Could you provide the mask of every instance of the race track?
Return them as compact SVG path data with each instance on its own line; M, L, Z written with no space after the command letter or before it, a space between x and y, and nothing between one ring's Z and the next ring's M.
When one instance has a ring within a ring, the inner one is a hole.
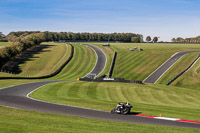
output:
M85 77L88 75L93 74L97 75L95 76L97 77L100 73L101 75L101 73L104 69L106 65L107 59L105 54L101 49L97 47L92 45L84 44L84 45L89 47L93 49L95 51L97 58L97 60L95 66L92 71L88 73Z
M156 125L173 126L177 127L196 128L200 128L200 124L183 122L174 121L158 119L150 118L143 117L134 115L135 114L129 115L114 115L109 112L99 111L87 109L85 109L77 107L73 107L69 106L50 103L37 100L28 97L29 94L36 89L48 84L56 82L63 82L61 81L44 81L40 82L37 82L24 84L6 88L1 89L0 92L0 105L1 105L14 108L23 109L27 110L44 112L51 113L67 115L84 117L91 118L106 120L118 121L123 122L136 123L149 124ZM101 58L102 57L97 54L98 58L98 62L95 66L95 67L99 67L97 64L100 64L105 63L105 59L101 59ZM104 71L103 70L95 69L95 68L92 70L99 70L98 72ZM103 66L102 69L106 66Z
M156 83L166 71L170 68L182 57L186 54L190 53L199 52L200 52L200 51L185 51L183 52L179 52L175 54L164 63L157 69L151 74L142 82L147 83Z

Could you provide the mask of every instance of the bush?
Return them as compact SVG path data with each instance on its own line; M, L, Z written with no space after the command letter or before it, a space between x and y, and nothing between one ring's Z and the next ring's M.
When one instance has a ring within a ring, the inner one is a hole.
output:
M32 47L36 45L38 45L43 41L45 41L44 34L45 33L31 33L33 34L29 34L25 36L23 35L16 39L16 37L14 42L12 42L12 45L7 47L1 48L0 51L0 66L1 68L3 64L4 64L12 58L10 57L13 57L17 55L18 54L19 54L28 48Z

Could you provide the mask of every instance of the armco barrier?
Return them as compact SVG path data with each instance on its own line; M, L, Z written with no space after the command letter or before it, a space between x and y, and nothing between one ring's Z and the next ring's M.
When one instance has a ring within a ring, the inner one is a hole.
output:
M82 81L97 82L117 82L128 83L143 84L143 82L142 81L132 80L126 80L122 78L98 78L94 79L86 78L81 78L78 80Z
M192 67L193 64L194 66L194 63L200 58L200 54L192 63L191 65L190 65L183 71L170 81L165 85L169 85L173 82L179 77Z
M109 72L108 77L111 78L113 71L116 58L117 54L117 52L114 52L113 60L112 61Z
M55 72L51 74L43 76L37 77L0 77L0 79L43 79L52 77L60 73L65 66L70 62L74 54L74 49L73 45L69 44L71 45L71 54L68 60Z

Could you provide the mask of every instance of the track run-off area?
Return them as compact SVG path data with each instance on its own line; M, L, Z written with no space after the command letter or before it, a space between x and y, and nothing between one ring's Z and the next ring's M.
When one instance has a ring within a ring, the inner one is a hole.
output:
M68 115L84 117L91 118L106 120L118 121L122 122L137 123L148 124L157 125L172 126L177 127L196 128L200 128L200 124L198 122L192 121L182 120L184 121L178 121L177 119L173 118L157 118L149 116L135 115L134 114L128 115L114 115L109 112L100 111L69 106L58 104L50 103L34 99L29 97L29 93L30 94L37 89L48 84L58 82L66 81L68 80L64 80L60 81L59 80L55 81L46 81L29 83L5 88L0 89L0 105L2 105L8 107L28 110L35 111L51 113ZM96 47L91 45L86 45L91 47L96 53L97 57L98 58L95 66L91 72L89 72L98 75L102 72L105 67L107 59L103 51ZM158 78L172 65L185 54L190 52L181 52L172 56L166 63L169 65L162 65L159 69L163 67L162 71L164 71L163 73L161 72L155 74ZM147 79L151 79L151 77L153 77L153 73L144 81L150 83ZM189 51L192 52L198 52L196 51ZM156 78L153 78L155 80L156 82Z

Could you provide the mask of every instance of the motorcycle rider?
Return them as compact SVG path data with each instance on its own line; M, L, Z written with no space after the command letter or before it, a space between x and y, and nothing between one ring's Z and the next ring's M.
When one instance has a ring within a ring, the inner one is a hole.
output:
M117 111L117 113L120 113L121 111L121 107L122 107L121 103L118 103L116 107Z
M117 111L117 113L120 113L123 108L124 110L125 105L131 105L129 104L131 103L127 102L122 104L120 103L118 103L116 107Z
M132 107L130 103L128 102L124 102L126 103L118 103L116 107L112 110L111 111L112 114L118 113L116 114L122 114L126 115L126 114L130 113L130 111Z

